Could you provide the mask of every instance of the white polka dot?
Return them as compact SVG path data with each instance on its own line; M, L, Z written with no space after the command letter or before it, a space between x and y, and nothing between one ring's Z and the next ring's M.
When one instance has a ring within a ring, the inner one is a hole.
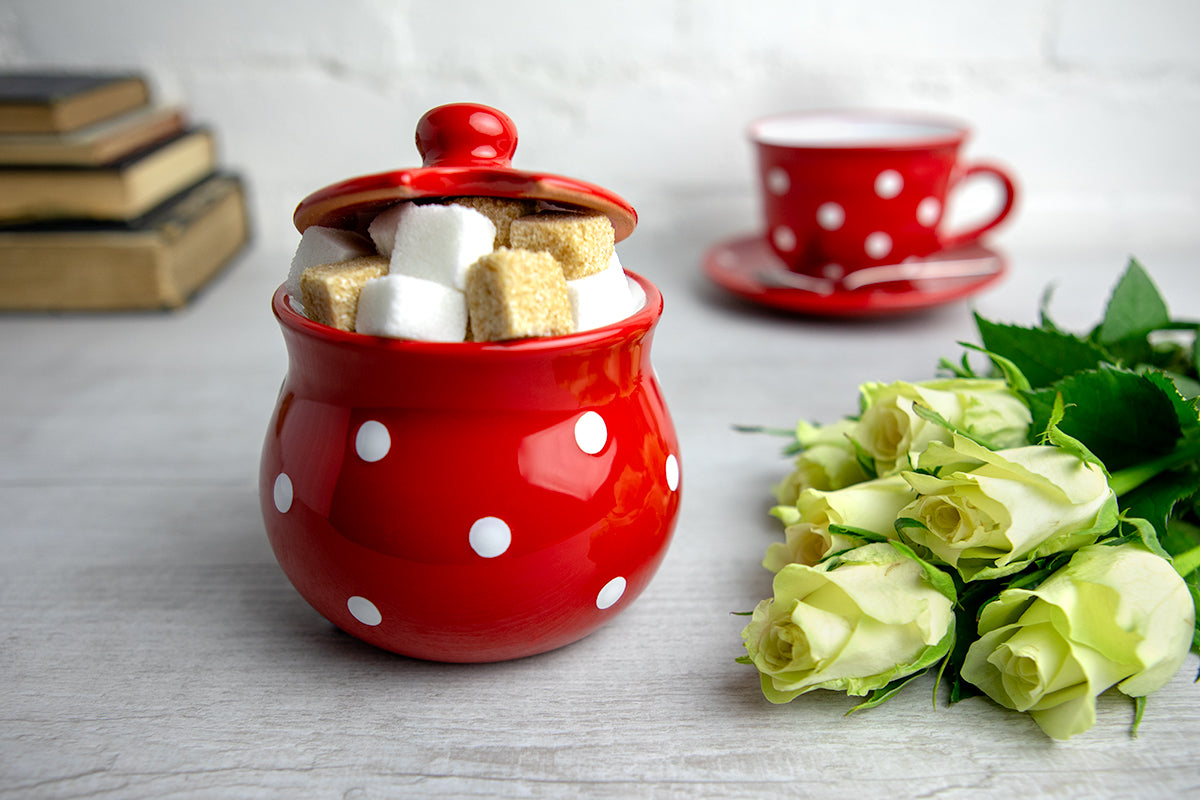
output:
M351 596L347 602L347 607L351 614L360 622L369 626L378 626L382 621L382 616L378 608L369 600L360 596Z
M833 263L827 263L822 268L822 274L826 279L833 280L840 280L844 275L844 269L841 264Z
M877 259L883 258L891 252L892 246L892 238L886 233L877 231L867 235L864 245L866 253L871 257Z
M275 506L280 513L286 513L290 508L293 501L293 486L289 476L285 473L280 473L275 480L273 490L273 497Z
M875 192L880 198L889 199L896 197L903 188L903 179L899 172L889 169L881 172L876 178L874 186Z
M511 531L508 525L501 519L494 517L483 517L472 524L469 534L469 543L473 550L480 556L484 558L492 558L503 554L509 547L511 543Z
M604 610L614 605L621 597L625 591L627 585L625 578L619 576L609 581L599 592L596 599L596 605L598 609Z
M772 235L773 242L777 248L786 252L790 252L796 248L797 240L794 232L788 226L779 226L773 230Z
M790 179L788 173L781 168L776 167L769 170L766 176L766 184L769 191L773 194L782 196L790 190Z
M362 424L358 430L355 442L356 452L361 459L368 462L376 462L386 456L390 448L390 435L387 429L381 422L371 420Z
M732 250L721 248L715 253L714 258L717 265L723 269L732 269L738 266L739 262L737 256Z
M607 429L604 419L597 413L589 410L578 418L575 425L574 432L576 443L583 452L589 454L597 454L603 449L607 441Z
M666 463L665 472L668 488L673 492L677 490L680 478L680 470L678 461L675 455L672 454L667 456Z
M936 197L925 197L918 205L916 213L918 222L922 225L928 227L933 227L939 220L941 213L941 203Z
M817 221L819 226L825 230L832 231L840 229L845 220L845 213L843 208L839 204L832 202L825 202L818 207L817 212Z

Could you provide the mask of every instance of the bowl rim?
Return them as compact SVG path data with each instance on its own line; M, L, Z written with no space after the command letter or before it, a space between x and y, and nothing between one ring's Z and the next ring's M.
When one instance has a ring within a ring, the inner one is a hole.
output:
M386 337L341 330L310 320L292 307L284 284L280 285L273 294L271 303L272 311L280 324L299 334L329 343L376 351L446 356L485 353L491 354L500 353L513 355L550 354L575 350L583 346L600 347L616 344L638 333L647 332L658 322L663 310L662 294L653 283L639 274L625 269L626 276L638 284L645 298L641 308L621 320L596 328L564 335L487 342L432 342Z

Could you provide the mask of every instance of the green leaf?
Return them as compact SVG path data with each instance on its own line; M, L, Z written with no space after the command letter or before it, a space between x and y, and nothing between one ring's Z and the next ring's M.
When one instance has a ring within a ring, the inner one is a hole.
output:
M1045 387L1073 373L1096 368L1111 361L1109 354L1099 347L1076 336L1055 330L998 324L987 320L977 314L975 318L984 349L989 353L1007 359L1015 365L1033 388Z
M972 696L982 694L980 689L961 678L961 667L971 643L978 638L978 619L981 608L996 597L1000 591L999 582L985 581L966 585L960 593L955 615L955 639L953 647L942 664L939 681L945 680L948 687L948 703L953 704Z
M876 543L890 541L887 537L873 531L857 527L833 523L828 526L828 532L862 539L867 542L871 542Z
M960 428L947 420L937 411L919 402L914 402L912 406L913 413L925 420L944 428L949 431L957 434L987 449L996 449L992 444L968 431Z
M1145 695L1133 698L1132 697L1135 709L1134 719L1131 725L1130 734L1131 738L1136 738L1138 728L1142 720L1147 704L1147 698Z
M1161 371L1163 375L1170 379L1174 385L1176 390L1183 398L1194 401L1200 396L1200 382L1190 376L1173 371L1165 369Z
M847 716L858 711L876 707L890 699L898 693L908 684L925 674L929 669L928 668L893 681L883 687L874 690L869 693L866 700L854 706L847 712Z
M1045 330L1055 331L1059 330L1058 326L1052 320L1049 313L1049 309L1055 288L1054 284L1048 284L1043 291L1039 303L1039 319L1040 327Z
M733 429L737 432L763 434L784 438L792 440L783 448L783 455L788 456L797 455L805 449L796 438L796 432L794 428L788 429L757 425L733 424Z
M1173 549L1171 543L1181 541L1178 533L1173 540L1170 530L1170 520L1177 504L1200 491L1200 473L1190 471L1163 472L1130 491L1119 496L1119 505L1126 516L1141 518L1153 526L1159 540L1167 551L1173 554L1191 548L1178 545ZM1194 543L1200 545L1200 539Z
M1063 432L1059 426L1065 416L1065 405L1060 392L1055 397L1044 434L1044 441L1054 445L1065 451L1074 455L1082 461L1097 466L1107 475L1107 469L1103 462L1099 459L1079 440Z
M1195 399L1185 399L1179 392L1177 386L1170 376L1158 370L1149 370L1138 374L1158 389L1171 405L1180 429L1180 436L1174 449L1159 456L1146 459L1136 465L1124 467L1111 477L1110 484L1119 495L1123 495L1149 481L1165 471L1181 470L1185 473L1192 473L1200 460L1200 412ZM1189 478L1184 473L1176 478L1200 488L1200 475ZM1159 530L1161 535L1163 529L1158 516L1147 516ZM1183 491L1178 494L1179 498L1187 497L1191 492Z
M1011 389L1018 392L1027 390L1031 388L1030 383L1017 365L1009 359L979 346L964 342L958 343L965 348L983 353L991 360Z
M1169 561L1171 560L1170 554L1161 546L1156 529L1150 522L1142 518L1132 517L1122 519L1123 524L1133 528L1138 541L1151 552Z
M1200 655L1200 571L1194 571L1187 575L1184 579L1192 598L1194 607L1196 610L1196 625L1193 636L1193 641L1192 650ZM1200 675L1197 675L1197 681L1200 681Z
M1191 550L1181 553L1173 559L1178 573L1182 576L1185 577L1200 568L1200 546Z
M921 530L928 531L928 527L921 521L917 519L908 517L900 517L894 522L894 527L898 534L909 528L915 528Z
M1158 370L1149 370L1141 373L1146 380L1158 387L1165 397L1170 401L1179 424L1181 435L1186 438L1200 441L1200 413L1195 399L1187 399L1183 396L1175 382L1170 375Z
M927 582L936 590L952 602L957 602L957 590L953 579L950 574L940 569L935 565L922 558L909 546L901 542L890 540L892 547L903 555L917 562L923 569Z
M1136 338L1144 338L1152 331L1161 328L1170 323L1170 316L1166 305L1149 275L1136 259L1130 259L1127 267L1111 294L1104 317L1096 333L1097 340L1104 345Z
M1200 527L1188 521L1176 518L1167 520L1167 530L1165 535L1160 535L1160 541L1165 549L1175 558L1175 565L1178 572L1185 577L1194 571L1200 564L1193 565L1200 557Z
M875 459L863 448L861 444L852 437L847 436L854 450L856 461L868 480L875 479L878 475L878 471L875 463Z
M978 377L969 363L969 358L966 352L962 356L959 364L955 364L945 357L939 359L938 367L954 377L959 378L974 378Z
M1068 551L1054 554L1045 558L1036 560L1030 567L1015 576L1008 581L1004 588L1035 588L1052 575L1068 562L1073 552Z
M1159 360L1153 347L1147 337L1125 339L1117 342L1104 343L1103 347L1110 356L1114 364L1134 369L1138 369L1148 366L1156 366Z
M1032 415L1034 430L1048 429L1057 394L1061 393L1066 409L1064 418L1057 428L1081 443L1106 465L1110 473L1169 452L1181 435L1179 418L1172 400L1154 380L1127 370L1105 367L1101 369L1083 371L1060 380L1052 386L1026 393Z
M752 425L734 424L733 429L738 432L745 433L759 433L783 437L795 437L795 428L778 428L760 425Z

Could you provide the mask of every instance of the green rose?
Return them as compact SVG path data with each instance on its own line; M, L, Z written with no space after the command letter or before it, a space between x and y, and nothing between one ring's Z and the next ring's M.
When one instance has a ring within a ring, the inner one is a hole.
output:
M1062 740L1087 730L1095 723L1095 698L1113 685L1128 696L1141 697L1160 689L1179 669L1191 645L1196 611L1185 583L1168 562L1137 544L1113 546L1093 545L1079 550L1068 563L1034 590L1007 589L983 609L978 626L980 638L969 647L960 674L1003 707L1029 712L1036 723L1051 737Z
M956 434L951 445L931 443L919 459L922 472L904 472L904 478L920 496L898 513L901 538L929 551L935 558L956 568L964 580L990 579L1019 571L1035 558L1088 545L1117 525L1117 503L1103 470L1058 447L1036 445L994 452Z
M790 562L813 566L830 554L856 547L864 543L863 539L842 532L834 533L829 530L831 525L860 529L889 538L896 538L895 523L898 512L916 498L916 493L899 474L891 477L862 482L834 491L803 490L795 505L774 508L771 512L785 523L785 541L774 543L768 547L763 564L770 571L777 572Z
M866 545L812 567L799 564L787 565L774 576L774 598L760 602L741 635L748 654L742 660L759 669L763 694L772 703L783 703L814 689L842 690L852 695L864 695L896 679L915 673L943 657L953 641L953 598L932 585L925 565L886 542Z
M967 378L958 378L911 383L900 381L888 384L866 383L860 387L863 411L851 436L876 463L877 473L881 476L912 468L921 452L934 441L950 442L950 432L944 427L921 417L912 410L916 402L936 412L952 425L999 448L1025 445L1031 417L1028 407L1002 380Z
M809 487L823 491L835 490L868 479L858 460L853 444L847 436L853 429L856 423L851 420L845 419L829 425L815 426L802 421L796 426L795 439L804 449L796 458L793 470L774 490L778 503L790 505L795 504L801 492Z

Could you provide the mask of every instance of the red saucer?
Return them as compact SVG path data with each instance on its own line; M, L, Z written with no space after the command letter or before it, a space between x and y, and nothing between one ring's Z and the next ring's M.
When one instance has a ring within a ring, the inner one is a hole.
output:
M749 234L722 241L712 246L703 257L703 270L713 282L731 293L761 305L808 315L828 317L878 317L916 312L946 304L972 296L1000 280L1007 272L1007 261L999 252L979 244L966 245L905 262L902 268L916 270L926 265L932 268L960 270L971 274L905 279L848 289L835 282L795 274L787 269L761 234Z

